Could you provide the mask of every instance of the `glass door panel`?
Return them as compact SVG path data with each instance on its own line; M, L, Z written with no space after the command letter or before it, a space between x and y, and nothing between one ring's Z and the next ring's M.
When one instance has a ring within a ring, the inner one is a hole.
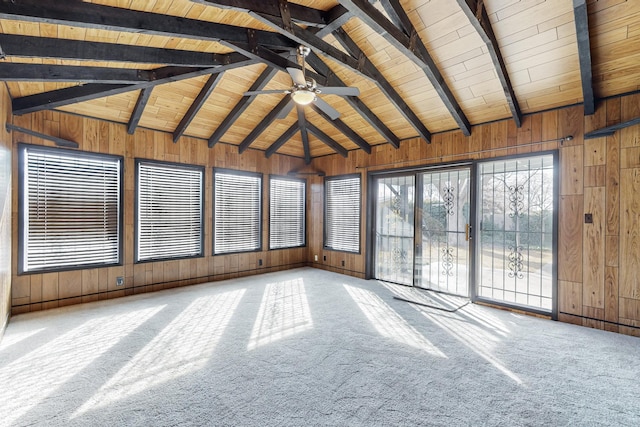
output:
M547 155L481 163L478 168L480 177L478 194L479 230L477 238L477 298L538 309L549 312L553 309L554 261L553 239L555 190L554 185L554 157Z
M462 296L469 296L469 259L470 261L468 226L470 222L470 169L453 169L444 171L422 173L418 175L421 196L419 216L420 231L415 238L420 244L415 263L416 277L415 286Z
M415 178L412 174L408 176L384 177L376 178L375 185L376 196L375 255L375 277L380 280L409 285L413 285L414 233Z

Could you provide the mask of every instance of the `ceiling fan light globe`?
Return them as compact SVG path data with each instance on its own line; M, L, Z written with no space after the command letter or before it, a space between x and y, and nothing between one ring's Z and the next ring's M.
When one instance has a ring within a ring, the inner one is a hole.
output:
M316 99L316 95L314 92L306 90L298 90L291 93L291 97L296 104L303 105L308 105Z

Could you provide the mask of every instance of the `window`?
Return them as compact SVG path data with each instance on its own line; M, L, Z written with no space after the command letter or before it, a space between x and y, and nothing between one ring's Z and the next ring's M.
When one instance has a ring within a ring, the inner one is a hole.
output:
M300 247L305 245L305 180L276 177L270 177L270 224L269 245L270 249L280 249L285 248Z
M136 234L136 261L146 261L173 258L203 256L203 193L204 167L136 160L137 183Z
M325 240L324 247L328 249L358 253L360 249L360 207L361 191L360 176L346 176L325 178Z
M261 250L261 194L262 178L260 174L219 169L214 169L214 254L219 254Z
M120 157L21 144L19 148L20 164L19 190L20 230L19 269L21 273L68 269L117 264L121 263L121 179L122 161Z

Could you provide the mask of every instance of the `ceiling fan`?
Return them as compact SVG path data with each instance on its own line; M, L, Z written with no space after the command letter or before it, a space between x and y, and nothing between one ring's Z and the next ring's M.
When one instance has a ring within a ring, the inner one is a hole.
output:
M244 96L279 93L289 94L295 104L303 106L313 104L326 114L333 120L337 119L341 115L338 111L323 100L317 96L320 94L332 94L342 96L359 96L360 92L357 87L319 87L314 79L306 77L305 68L306 70L305 58L310 52L310 48L305 46L299 46L297 50L297 55L301 60L301 69L290 67L285 68L292 78L293 83L290 89L278 90L264 90L244 92ZM293 107L292 102L278 117L285 117Z

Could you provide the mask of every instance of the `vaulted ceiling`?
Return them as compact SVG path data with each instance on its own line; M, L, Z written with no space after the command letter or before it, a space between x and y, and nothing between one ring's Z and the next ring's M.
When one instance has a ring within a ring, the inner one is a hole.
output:
M295 0L100 0L82 1L0 0L0 46L6 58L0 62L0 78L7 83L16 116L50 108L125 124L131 134L141 127L172 133L177 144L183 135L201 138L211 146L220 143L237 145L240 152L250 148L310 159L335 152L346 156L349 149L367 150L378 144L398 145L407 138L422 137L427 143L433 133L457 129L468 135L476 124L508 118L520 125L523 114L584 102L586 114L592 114L599 99L640 89L640 0ZM333 121L322 104L297 105L283 92L244 96L245 91L291 89L292 81L286 67L301 67L296 52L299 45L310 47L305 74L320 86L357 86L360 96L317 95L341 115Z

